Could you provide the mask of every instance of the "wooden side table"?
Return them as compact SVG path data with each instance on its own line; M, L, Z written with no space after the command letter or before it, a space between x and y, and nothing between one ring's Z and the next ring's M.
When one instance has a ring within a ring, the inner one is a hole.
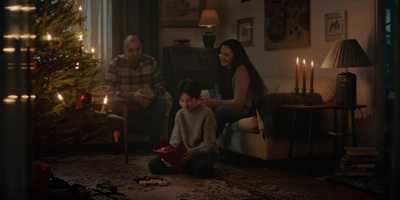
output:
M352 137L352 144L353 146L357 146L358 145L357 141L358 137L358 133L356 129L355 118L354 111L357 110L361 110L361 108L365 108L368 106L364 105L357 105L359 104L353 105L341 105L335 104L333 105L334 113L334 128L333 132L337 134L338 132L338 127L337 123L338 119L337 111L340 110L348 112L350 111L351 117L351 125L352 129L351 134L335 135L333 136L335 136L334 143L335 141L334 148L334 152L336 157L339 157L337 156L338 148L337 150L338 142L337 136L342 136L343 138L344 139L348 137ZM347 139L345 143L347 144Z
M357 146L357 140L358 136L355 123L355 118L354 111L358 109L359 110L366 107L366 105L349 105L327 104L317 104L309 106L297 105L281 105L282 108L290 110L293 110L292 134L290 140L288 157L289 161L291 160L293 151L294 139L295 132L296 112L299 111L304 111L308 112L309 116L308 139L308 171L311 176L311 169L312 147L312 139L313 141L312 132L312 112L316 110L329 109L334 109L334 132L337 132L337 110L349 111L351 112L351 116L352 132L350 136L352 137L353 146ZM337 149L337 138L335 138L334 151L336 155Z
M312 138L313 140L312 133L312 115L313 111L325 109L329 109L333 108L333 104L317 104L315 105L306 106L300 105L281 105L282 108L290 110L294 110L293 111L292 134L290 139L288 160L290 161L292 157L294 141L295 129L296 115L297 111L303 111L308 112L309 116L308 138L308 172L311 177L311 168L312 148Z

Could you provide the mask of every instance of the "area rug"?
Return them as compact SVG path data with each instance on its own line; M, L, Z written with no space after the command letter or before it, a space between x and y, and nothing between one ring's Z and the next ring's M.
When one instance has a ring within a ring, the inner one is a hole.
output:
M390 177L388 176L335 176L331 177L326 177L325 180L331 182L343 185L373 194L380 195L384 193L388 186L390 182Z
M99 183L105 183L116 186L119 193L123 193L126 196L115 195L111 196L97 195L93 195L91 199L128 199L133 200L138 199L143 200L152 199L179 199L181 200L192 199L265 199L278 200L283 199L288 200L292 199L301 200L306 200L323 199L319 197L296 188L277 183L233 168L217 162L215 164L215 176L208 179L201 179L187 175L177 174L159 175L158 177L162 178L168 182L168 186L140 186L134 179L139 177L152 176L147 167L148 161L155 156L150 153L142 153L129 156L129 164L125 164L124 155L103 155L81 156L71 156L54 159L50 162L51 170L54 176L66 181L70 184L79 184L89 188L94 186Z

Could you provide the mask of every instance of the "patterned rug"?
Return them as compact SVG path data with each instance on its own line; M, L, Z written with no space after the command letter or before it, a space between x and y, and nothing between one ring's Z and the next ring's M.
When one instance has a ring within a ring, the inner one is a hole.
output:
M142 153L129 156L129 164L124 164L124 155L103 155L81 156L71 156L55 159L50 164L53 175L71 184L79 184L88 188L99 183L106 183L117 186L118 193L123 193L125 197L118 195L107 196L103 195L93 195L92 199L128 199L133 200L138 199L142 200L151 199L178 199L182 200L191 199L267 199L276 200L283 199L288 200L293 199L300 200L305 199L310 200L322 198L303 191L299 189L291 187L246 173L217 162L215 164L215 176L208 179L199 179L191 176L180 174L171 174L157 176L162 178L168 182L168 186L141 186L133 180L139 177L152 176L147 167L147 162L155 155L148 153Z

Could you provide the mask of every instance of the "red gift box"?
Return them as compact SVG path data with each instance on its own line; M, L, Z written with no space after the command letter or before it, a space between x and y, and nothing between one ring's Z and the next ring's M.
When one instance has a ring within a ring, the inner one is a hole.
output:
M176 172L181 173L187 173L188 169L187 165L183 165L181 162L183 155L187 150L185 146L181 140L180 144L176 147L172 146L165 138L163 138L153 147L153 151L159 155L167 162L171 164L172 167Z

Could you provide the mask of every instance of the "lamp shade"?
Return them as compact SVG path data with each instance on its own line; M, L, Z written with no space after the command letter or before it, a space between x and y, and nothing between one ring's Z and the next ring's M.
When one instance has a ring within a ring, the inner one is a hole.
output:
M346 40L341 40L336 42L327 55L320 68L337 68L358 67L365 67L373 65L364 51L359 44L356 39L350 39Z
M202 12L201 17L199 22L199 26L204 26L210 28L213 26L218 26L220 23L219 17L218 16L216 10L212 9L204 9Z

